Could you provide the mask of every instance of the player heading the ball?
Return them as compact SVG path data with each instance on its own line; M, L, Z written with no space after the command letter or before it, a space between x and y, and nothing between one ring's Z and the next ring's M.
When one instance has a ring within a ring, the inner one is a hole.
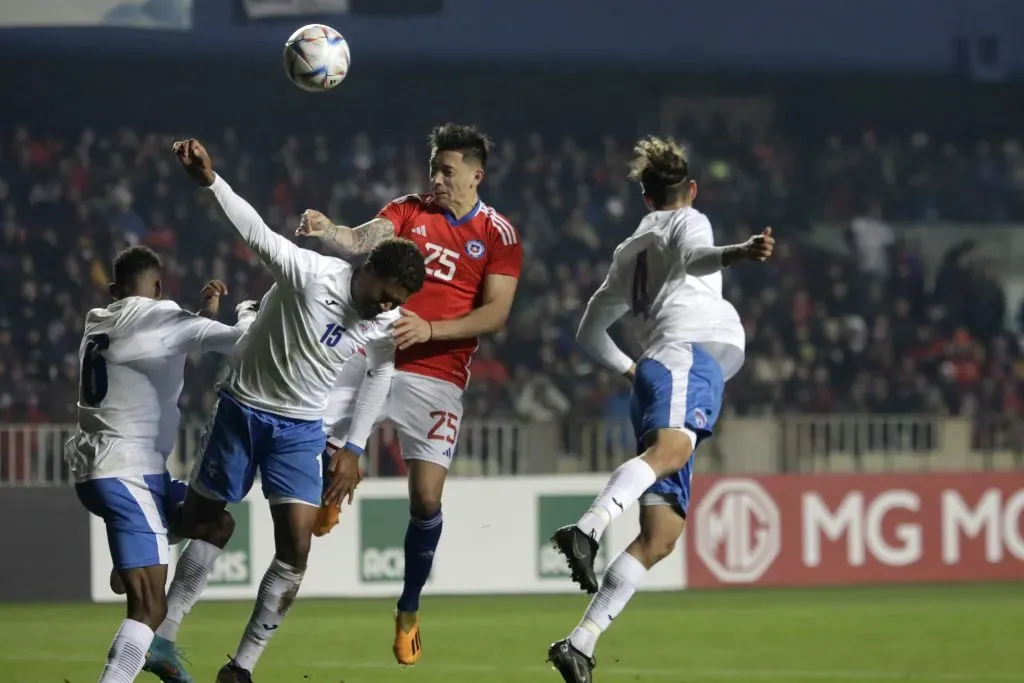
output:
M332 467L343 462L342 452L361 452L388 393L394 368L394 346L388 326L399 316L398 307L423 286L424 264L418 248L407 240L393 239L379 243L360 267L300 248L268 227L255 210L215 173L210 155L197 140L175 142L173 150L187 175L210 192L242 240L257 253L275 280L231 365L193 467L182 513L181 534L194 540L180 559L168 596L168 619L182 619L197 599L209 571L228 539L209 532L208 521L217 517L228 503L238 502L248 494L259 471L264 495L270 502L275 532L275 555L262 580L255 607L236 653L217 675L220 683L250 683L252 669L293 602L305 572L313 530L324 493L322 455L326 441L321 417L342 365L362 347L373 375L362 382L348 442ZM335 499L352 492L339 488L342 481L353 487L358 478L340 475L327 496Z

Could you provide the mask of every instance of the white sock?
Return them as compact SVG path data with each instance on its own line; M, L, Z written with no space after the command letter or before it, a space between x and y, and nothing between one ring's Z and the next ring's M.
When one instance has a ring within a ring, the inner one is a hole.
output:
M251 672L257 661L294 601L302 580L304 573L282 562L275 557L271 563L262 580L254 610L244 632L234 660L241 667Z
M613 561L605 571L599 590L590 603L582 620L569 637L570 642L577 650L592 657L599 637L622 611L634 594L637 586L643 579L648 571L641 562L623 550Z
M156 630L156 634L170 641L175 641L182 621L196 603L205 587L208 575L222 549L205 541L199 540L190 540L180 555L175 570L173 580L167 592L167 612L164 620Z
M146 625L137 621L127 619L122 622L107 655L107 662L98 683L132 683L141 671L144 664L146 654L152 642L154 632Z
M609 525L638 499L657 479L655 472L641 457L636 457L620 465L612 474L604 490L595 500L576 526L596 540L600 539Z

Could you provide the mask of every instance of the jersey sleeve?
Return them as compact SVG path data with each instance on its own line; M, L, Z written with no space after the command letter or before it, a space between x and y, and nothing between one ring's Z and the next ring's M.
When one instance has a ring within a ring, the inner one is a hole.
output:
M356 396L354 411L346 441L345 448L359 454L363 453L374 425L383 409L391 384L395 369L395 346L390 334L390 324L377 326L375 333L364 344L364 350L367 360L367 371L362 380Z
M577 340L584 349L607 367L620 374L627 372L634 362L616 345L608 333L608 329L629 310L624 269L619 260L615 258L603 283L591 298L587 305L577 333Z
M269 228L251 205L235 193L227 182L218 175L210 188L223 212L247 245L255 251L270 270L277 282L301 289L318 279L330 262L326 257L300 248L284 237Z
M411 223L411 219L419 212L419 203L417 195L408 195L396 199L390 202L378 212L377 217L386 219L394 225L396 237L403 237Z
M722 256L724 249L715 246L713 232L710 222L706 216L701 214L694 216L690 216L674 225L672 235L673 245L682 256L686 273L698 277L708 275L722 270Z
M181 309L175 302L163 301L151 309L139 323L140 329L134 334L112 345L108 356L120 362L166 357L198 351L228 354L244 332L246 325L232 327Z
M229 354L238 340L251 323L252 318L243 318L237 326L229 326L178 308L175 312L168 311L164 320L157 320L160 336L170 355L195 352Z
M485 271L485 275L507 275L518 279L521 273L523 257L522 244L518 232L509 222L499 215L492 215L494 231L491 241L488 260Z

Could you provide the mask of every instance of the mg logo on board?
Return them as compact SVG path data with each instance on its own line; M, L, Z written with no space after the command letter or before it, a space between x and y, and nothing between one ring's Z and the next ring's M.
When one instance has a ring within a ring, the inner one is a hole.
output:
M717 482L702 498L695 512L696 554L718 580L727 583L750 583L758 580L768 569L779 555L781 547L781 516L776 503L760 484L751 479L728 479Z

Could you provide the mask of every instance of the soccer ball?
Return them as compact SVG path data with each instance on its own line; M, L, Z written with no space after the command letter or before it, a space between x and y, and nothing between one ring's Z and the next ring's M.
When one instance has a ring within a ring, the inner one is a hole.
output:
M295 31L286 42L284 50L284 62L286 73L291 82L301 89L308 92L322 92L336 87L346 76L350 63L350 51L347 43L341 34L331 27L320 24L310 24Z

